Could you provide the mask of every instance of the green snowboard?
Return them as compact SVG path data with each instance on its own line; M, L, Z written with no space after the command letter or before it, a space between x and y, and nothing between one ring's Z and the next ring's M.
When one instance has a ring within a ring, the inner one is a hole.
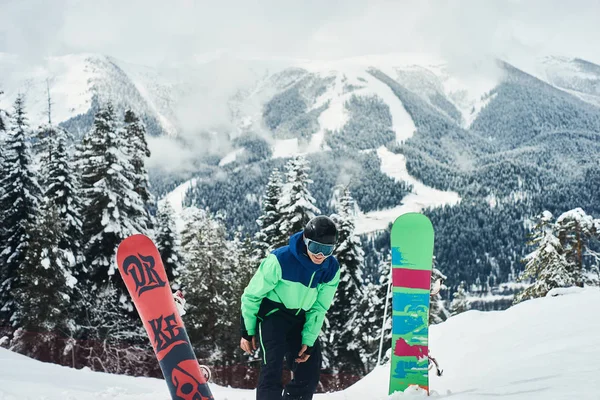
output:
M416 385L429 392L428 365L428 329L434 234L433 226L425 215L418 213L406 213L395 219L391 232L392 276L393 295L392 299L392 349L389 394L398 391L402 392L412 385Z

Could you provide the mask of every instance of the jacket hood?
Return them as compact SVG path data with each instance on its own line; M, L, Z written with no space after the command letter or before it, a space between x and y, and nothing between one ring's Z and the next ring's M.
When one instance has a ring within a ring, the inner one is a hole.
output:
M320 269L328 269L333 261L333 256L328 257L324 260L322 264L317 264L313 263L308 255L307 249L305 244L303 240L303 230L292 235L289 240L289 248L294 257L298 260L303 267L311 271L316 271Z

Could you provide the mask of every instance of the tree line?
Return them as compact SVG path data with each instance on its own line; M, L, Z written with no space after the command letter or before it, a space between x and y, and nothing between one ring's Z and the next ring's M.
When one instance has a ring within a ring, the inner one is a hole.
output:
M67 130L50 122L32 129L28 120L25 97L19 94L11 111L0 111L1 142L0 243L0 323L3 346L41 360L114 373L159 376L158 367L145 332L115 265L115 252L122 239L136 233L146 234L156 242L173 288L183 290L189 306L184 319L198 358L223 371L254 361L238 349L240 301L242 291L262 259L274 248L286 244L290 235L302 229L310 218L322 213L309 189L311 170L309 161L301 156L290 159L283 168L274 168L265 189L255 235L227 228L224 212L207 208L187 207L182 215L176 215L167 201L157 201L150 188L145 163L150 154L145 138L145 124L129 109L120 117L110 102L100 105L94 116L94 126L77 142ZM336 251L344 276L321 337L326 357L325 369L333 374L362 376L375 366L383 315L389 270L389 263L381 262L379 279L368 279L363 275L364 259L360 241L354 233L354 220L357 207L348 187L338 187L333 216L340 229L340 241ZM244 375L228 376L224 373L217 377L222 383L243 385ZM175 220L183 217L184 229L178 233ZM390 336L388 320L385 335Z

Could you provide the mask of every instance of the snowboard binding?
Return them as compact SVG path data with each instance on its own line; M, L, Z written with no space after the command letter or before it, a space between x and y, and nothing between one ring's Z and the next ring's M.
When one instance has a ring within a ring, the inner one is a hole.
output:
M201 365L201 364L199 365L202 373L207 382L210 381L210 380L212 376L211 371L206 365Z
M428 356L429 361L428 370L430 370L435 367L436 371L436 375L439 377L441 377L443 373L443 370L439 368L439 365L436 359L428 355L427 358Z

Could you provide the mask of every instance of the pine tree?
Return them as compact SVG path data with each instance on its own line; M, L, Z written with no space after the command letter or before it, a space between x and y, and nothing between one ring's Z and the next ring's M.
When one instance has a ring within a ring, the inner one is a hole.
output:
M256 248L256 258L259 260L268 255L268 253L279 245L287 241L287 237L283 236L280 229L281 215L279 210L278 203L281 197L282 187L281 176L278 168L274 168L271 174L265 190L262 207L262 215L258 218L257 223L261 229L255 234Z
M76 282L70 272L70 262L68 254L59 247L63 224L55 207L44 207L40 216L30 227L31 240L27 255L20 269L21 286L14 290L16 309L13 319L14 323L19 329L11 344L12 349L32 357L55 362L61 359L64 346L59 338L71 337L75 328L73 316L70 312L73 288Z
M437 324L442 322L446 320L451 315L448 311L445 306L444 301L442 298L441 293L434 294L430 298L429 323L430 325ZM434 266L432 270L431 279L431 284L432 288L438 280L444 281L448 278L442 274L440 270ZM445 285L443 283L440 291L446 289Z
M156 237L155 239L156 245L159 250L161 257L168 279L174 289L179 288L176 277L178 277L182 261L182 257L180 253L180 239L174 221L175 213L169 202L165 201L159 205L157 216L157 220L155 232Z
M368 282L364 290L359 315L363 322L364 328L362 331L363 343L365 343L365 349L363 353L364 363L368 371L376 366L379 353L380 344L383 344L381 364L389 361L389 350L391 347L392 338L391 334L392 322L392 292L390 287L391 281L391 253L387 253L384 259L378 264L377 273L375 282ZM386 297L387 299L387 313L386 310Z
M254 248L255 244L251 240L250 236L244 234L239 230L234 233L233 240L228 243L228 249L227 259L225 264L231 266L229 272L230 276L229 280L229 284L231 291L231 297L228 302L225 312L230 316L225 319L227 326L223 330L223 343L222 347L223 355L222 365L227 366L238 365L241 363L259 359L260 355L257 351L251 356L239 353L240 323L239 315L241 308L241 298L244 290L248 284L259 264L256 260ZM219 384L240 384L244 382L244 379L231 373ZM230 367L226 371L233 371Z
M545 296L552 288L571 286L575 284L575 277L568 265L563 246L560 241L555 232L556 228L552 220L553 218L552 214L546 211L541 215L536 217L537 221L532 233L530 242L528 244L535 247L534 251L528 254L524 259L526 262L525 270L518 280L534 279L533 284L515 297L514 303L516 303L532 298Z
M144 220L142 224L147 230L151 230L153 226L152 219L150 212L154 199L150 192L150 185L147 171L145 165L145 160L151 156L146 139L146 129L143 123L132 110L126 110L124 118L125 125L123 134L126 147L126 151L129 156L132 169L130 172L131 176L130 179L133 185L133 189L140 197L146 209L146 213L138 217Z
M362 365L367 373L373 369L376 365L378 354L385 302L385 294L380 298L382 285L378 283L367 282L363 289L356 315L356 322L359 326L357 334L357 338L363 344L362 348L358 349ZM387 319L391 316L388 314Z
M0 202L0 223L4 248L0 256L2 263L0 276L2 280L0 284L0 313L5 322L15 323L14 317L18 310L15 303L14 294L23 286L22 273L31 244L32 236L31 227L35 224L40 205L41 191L32 168L29 139L30 135L24 104L24 97L20 95L16 99L9 132L5 142L5 172L0 181L0 185L4 190Z
M0 135L7 130L6 125L7 125L5 121L6 116L6 112L0 108ZM3 90L0 89L0 95L2 95L4 94Z
M65 251L76 277L83 262L83 251L81 241L83 234L82 229L83 225L81 216L82 210L80 187L78 176L71 167L72 161L69 155L67 143L69 136L65 130L59 127L49 126L44 128L49 133L47 146L48 156L44 158L42 169L45 185L45 198L48 206L57 210L61 228L58 246Z
M222 335L228 324L228 303L233 299L232 288L230 283L231 266L227 264L229 251L226 239L226 232L223 224L219 221L207 210L198 210L190 216L182 233L182 244L186 267L182 272L181 282L183 291L188 304L188 310L186 314L190 339L194 345L199 358L215 362L221 361L221 352L223 344Z
M470 308L465 287L465 283L466 282L462 281L459 286L457 290L453 295L453 299L450 307L450 311L452 316L456 315L469 310Z
M589 286L600 286L600 252L592 249L593 246L596 250L598 248L598 244L600 244L600 219L594 219L594 229L595 235L592 239L596 246L589 245L585 254L590 260L590 269L587 275L586 279L585 284Z
M338 227L338 244L334 253L340 265L340 282L334 300L328 313L332 342L335 346L334 351L334 358L335 366L343 373L365 374L365 369L360 356L361 351L364 347L360 333L361 317L357 314L360 303L364 283L363 274L364 253L359 239L354 232L355 204L347 188L338 206L337 214L332 217Z
M235 232L233 240L230 244L229 257L228 263L233 266L234 275L234 279L233 283L236 291L235 300L240 302L238 309L241 310L241 297L246 287L259 266L260 261L257 261L254 255L254 251L256 244L249 235L245 235L239 230Z
M572 275L572 278L577 286L583 287L584 275L584 267L583 258L587 248L589 240L595 236L595 230L594 219L588 215L579 207L561 214L557 219L556 224L557 235L564 251L564 256L568 265L568 268Z
M5 146L6 124L4 121L4 110L0 109L0 180L9 173L6 165L5 154ZM3 203L2 200L7 188L0 186L0 256L5 248L5 239L4 228L1 224L3 220L3 216L6 210L2 207L10 206L10 204ZM0 283L5 281L8 277L3 275L6 271L0 265ZM3 303L0 303L0 324L2 320L2 311L1 311ZM0 302L2 301L2 297L0 295ZM0 95L4 93L0 90Z
M133 184L129 179L128 173L132 168L127 155L123 152L126 148L120 135L113 107L110 102L106 107L99 109L95 117L94 127L84 139L78 159L80 163L82 190L84 200L83 227L84 243L86 243L85 256L88 269L88 278L92 289L98 289L112 279L116 282L116 286L127 299L125 305L127 309L134 310L121 279L111 277L115 276L114 256L119 243L125 238L136 233L147 234L143 219L138 218L147 213L140 197L134 190Z
M123 312L120 291L110 281L101 287L94 291L94 296L87 299L87 304L85 318L80 328L84 333L86 339L93 339L78 342L78 346L87 359L86 365L88 365L94 370L108 373L139 376L148 375L150 371L156 374L156 359L153 351L148 345L148 336L138 318L130 320Z
M309 177L309 168L308 163L304 156L297 156L286 163L286 171L287 181L283 187L280 202L277 204L281 214L281 219L280 232L285 240L285 242L275 244L275 248L287 244L287 238L293 234L302 230L308 221L321 212L315 205L315 200L308 189L308 185L313 182Z

